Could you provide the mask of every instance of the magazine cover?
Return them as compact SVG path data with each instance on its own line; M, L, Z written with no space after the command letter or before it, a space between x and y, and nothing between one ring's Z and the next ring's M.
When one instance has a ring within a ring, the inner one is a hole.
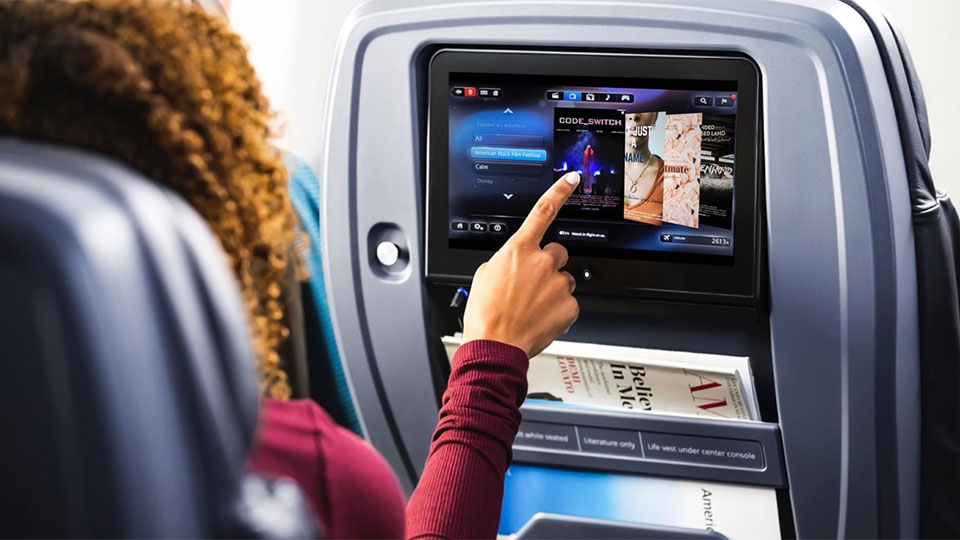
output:
M623 136L623 113L617 110L565 108L555 108L554 115L554 181L570 171L578 171L582 179L576 190L569 198L559 214L564 217L577 217L618 219L621 196L620 182L623 164L619 151Z
M539 355L531 359L528 374L528 398L560 404L686 415L718 419L741 420L760 420L749 358L559 341L555 341ZM442 337L449 359L453 358L460 341L460 335Z
M701 127L700 199L699 213L700 224L730 230L732 225L735 140L735 115L717 116L705 115Z
M608 520L625 521L654 525L713 530L733 540L766 539L781 539L776 491L770 488L643 476L530 466L514 464L509 468L505 478L504 494L498 533L502 535L514 535L536 514L541 512Z
M700 185L699 180L701 161L701 135L702 113L666 115L665 132L666 139L664 151L665 168L663 184L663 203L662 220L666 222L693 228L699 228Z
M723 419L750 420L739 379L735 370L704 370L681 365L669 366L641 362L611 361L581 357L542 354L530 360L527 398L572 404L604 407L624 410L656 412Z
M643 111L641 112L627 112L624 117L623 200L623 219L656 225L662 223L663 193L665 122L666 113Z

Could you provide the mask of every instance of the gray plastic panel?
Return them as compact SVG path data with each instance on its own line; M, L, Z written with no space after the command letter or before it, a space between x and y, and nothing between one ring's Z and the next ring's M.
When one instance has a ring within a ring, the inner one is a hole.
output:
M786 484L778 426L770 423L700 419L648 413L634 413L527 404L522 407L523 420L513 446L515 462L650 474L784 488Z
M433 45L588 48L741 52L758 63L762 76L762 109L771 349L784 451L797 532L802 537L909 535L910 531L879 531L877 510L878 476L916 476L907 452L877 456L878 428L916 437L908 424L919 416L915 381L880 394L877 384L917 364L914 256L906 181L893 107L875 42L860 15L839 0L687 0L613 1L479 0L468 2L392 0L367 3L353 13L342 35L327 110L323 173L325 207L322 213L328 285L338 337L369 437L403 475L408 490L425 459L437 410L428 356L431 347L423 287L423 94L420 55ZM383 280L367 261L365 239L377 223L394 224L405 234L410 251L410 275L403 280ZM572 332L576 339L647 346L643 333L625 323L585 336ZM705 351L726 339L706 332L695 348ZM881 495L900 501L899 482Z

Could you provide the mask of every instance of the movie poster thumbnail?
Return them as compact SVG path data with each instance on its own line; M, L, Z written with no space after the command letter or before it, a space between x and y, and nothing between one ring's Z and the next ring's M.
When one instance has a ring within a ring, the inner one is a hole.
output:
M703 113L667 114L665 125L665 135L666 139L664 151L665 168L663 178L663 195L662 218L665 222L693 228L699 228L700 194L699 178L701 161L700 155L702 139L701 125Z
M701 225L707 225L728 230L732 229L735 143L735 115L715 116L705 115L701 127L702 135L700 173L700 205L699 212Z
M623 162L620 153L623 136L623 113L617 110L597 109L556 108L554 118L554 180L571 171L578 171L582 179L576 190L569 198L560 214L565 217L581 217L615 219L619 217L619 208L622 195L619 184L622 173Z
M663 190L665 126L666 113L659 111L634 111L625 113L624 117L623 192L623 210L622 217L631 221L660 225L662 221L663 201Z

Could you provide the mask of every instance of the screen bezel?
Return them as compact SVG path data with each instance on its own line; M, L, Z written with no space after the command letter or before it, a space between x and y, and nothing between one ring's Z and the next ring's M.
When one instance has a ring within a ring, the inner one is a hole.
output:
M478 266L492 255L492 250L449 248L449 82L451 74L506 75L546 75L564 79L585 77L616 80L651 81L661 79L688 81L737 82L736 163L734 197L734 252L732 257L717 257L711 262L677 262L660 260L654 255L647 259L571 255L567 268L578 280L579 293L750 305L757 301L758 222L759 72L752 62L741 56L716 56L528 51L441 49L430 60L427 147L426 278L433 281L468 282ZM590 280L583 279L584 270L589 270ZM629 77L629 73L643 73L643 77Z

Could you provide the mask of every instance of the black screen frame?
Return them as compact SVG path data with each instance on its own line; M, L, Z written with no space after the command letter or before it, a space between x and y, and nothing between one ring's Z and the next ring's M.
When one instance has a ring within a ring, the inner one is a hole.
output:
M605 256L572 254L566 269L578 279L578 294L755 306L759 303L758 270L760 243L759 151L760 147L759 106L760 76L756 64L741 55L642 54L587 52L518 51L444 48L436 52L429 62L429 94L427 128L426 250L426 279L435 282L468 283L477 267L492 256L493 250L451 248L449 238L449 83L451 74L554 76L559 79L586 78L617 81L627 87L645 88L657 80L724 83L734 81L737 86L736 161L734 199L734 256L713 259L692 257L671 261L656 256L620 258ZM644 75L630 77L631 72ZM589 269L589 280L583 277Z

